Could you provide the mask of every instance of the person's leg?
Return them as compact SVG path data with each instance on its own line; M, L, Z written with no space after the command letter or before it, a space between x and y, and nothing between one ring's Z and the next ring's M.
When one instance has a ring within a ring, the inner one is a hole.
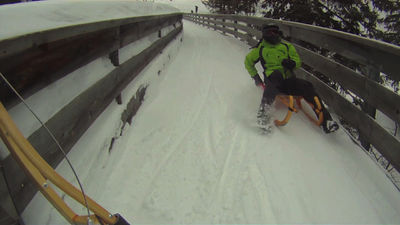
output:
M264 77L265 87L263 95L259 109L257 115L257 122L261 129L266 133L270 133L272 130L273 125L272 120L272 110L273 112L272 103L274 102L276 95L280 93L279 89L282 84L283 80L283 76L282 75L279 71L275 71L267 78Z
M317 108L316 102L314 100L315 95L319 100L320 100L322 109L324 113L324 118L329 119L331 119L331 115L327 111L321 101L312 84L309 82L305 80L296 78L289 78L284 81L280 91L288 95L301 96L308 102L312 103L315 109L316 108Z
M282 74L278 71L275 71L267 78L264 77L265 87L262 99L262 104L266 104L270 105L274 102L276 95L278 95L280 92L281 87L284 81Z

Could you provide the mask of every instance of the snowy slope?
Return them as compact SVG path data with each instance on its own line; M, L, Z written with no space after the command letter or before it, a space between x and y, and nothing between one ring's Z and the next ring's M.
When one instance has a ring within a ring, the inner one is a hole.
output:
M253 123L262 91L256 88L244 69L243 60L249 49L244 43L189 22L184 21L183 43L177 40L151 65L142 74L126 91L143 82L150 83L144 102L134 119L133 123L116 142L110 154L107 145L110 137L103 136L109 125L118 121L119 111L114 103L108 108L69 153L83 181L86 193L112 212L120 212L130 223L161 223L165 224L212 223L295 223L400 224L400 194L378 166L352 142L342 130L328 136L319 128L311 124L302 113L294 115L287 126L276 129L272 136L268 137L259 134ZM26 224L64 224L64 220L38 193L23 214ZM167 58L171 51L176 53L171 62L159 77L155 76L160 59ZM57 170L72 181L72 176L66 164L62 163ZM277 105L276 117L283 116L284 110ZM85 211L81 206L76 211Z

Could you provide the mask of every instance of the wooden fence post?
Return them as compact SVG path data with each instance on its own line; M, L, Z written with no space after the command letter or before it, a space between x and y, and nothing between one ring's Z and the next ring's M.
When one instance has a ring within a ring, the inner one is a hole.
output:
M216 27L215 26L217 26L217 24L215 22L213 23L214 25L214 31L216 31ZM214 16L213 19L215 21L217 21L217 20Z
M13 197L10 192L9 189L10 188L4 169L4 168L0 161L0 174L1 172L0 178L1 182L0 183L0 187L1 193L8 193L8 196L0 196L2 200L1 203L2 203L0 207L0 224L5 224L16 225L20 224L23 225L22 222L19 217L20 217L20 213L17 211Z
M223 19L222 18L222 22L225 22L227 20ZM221 27L225 28L227 26L224 25ZM225 34L227 33L223 31L223 34Z
M252 39L253 41L253 36L249 33L247 31L246 36L247 36L246 41L250 46L251 44ZM248 23L247 24L246 26L252 28L252 25Z
M237 20L234 20L234 24L238 24ZM233 29L235 30L233 31L238 32L238 29L236 28ZM235 38L239 38L237 37L239 36L235 35L234 34Z
M119 50L116 50L114 51L109 54L109 58L111 62L114 66L118 66L120 65L119 58Z
M380 75L379 69L376 67L372 65L361 66L361 71L364 75L370 79L379 83ZM361 105L361 109L368 115L374 119L376 119L376 108L369 104L368 100L364 100L364 101ZM370 151L371 145L368 140L364 135L360 134L359 139L360 142L363 147L366 151Z

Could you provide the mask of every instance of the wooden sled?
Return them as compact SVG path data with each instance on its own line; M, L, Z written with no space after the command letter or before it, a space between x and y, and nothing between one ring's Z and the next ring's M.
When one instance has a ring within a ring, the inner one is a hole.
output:
M47 199L60 213L69 223L84 225L89 223L94 224L121 225L129 225L129 223L122 217L118 214L112 214L86 195L84 198L82 191L75 187L53 169L40 155L27 139L26 139L13 121L1 102L0 103L0 137L6 145L13 157L25 172L37 186L39 190ZM92 211L92 215L80 215L76 214L56 191L54 186L58 187L59 189L82 205L87 207Z
M314 97L314 101L316 102L317 108L316 110L313 104L306 101L316 113L318 115L311 115L304 110L303 110L302 106L301 101L303 98L302 96L282 95L278 95L275 99L281 102L286 106L288 107L288 110L286 116L282 119L284 120L275 120L274 122L276 126L283 126L287 124L291 117L293 112L297 112L296 113L300 110L302 110L305 114L315 125L319 126L322 124L323 120L323 115L321 103L317 97ZM294 100L296 100L297 108L295 107Z

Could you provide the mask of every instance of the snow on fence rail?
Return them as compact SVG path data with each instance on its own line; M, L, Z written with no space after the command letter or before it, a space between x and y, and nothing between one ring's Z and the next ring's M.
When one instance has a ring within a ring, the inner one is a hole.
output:
M39 32L0 41L0 67L1 71L16 89L26 98L50 84L66 76L76 70L101 57L107 56L115 67L105 76L74 98L59 111L45 122L67 153L95 120L115 98L119 102L120 93L164 48L170 42L182 31L182 13L173 13L161 15L136 17L77 25ZM14 161L10 155L1 160L10 188L12 196L19 212L23 210L38 190ZM35 131L27 138L44 159L54 168L61 162L62 156L54 143L43 127ZM126 61L120 62L119 57L126 57L119 50L126 46L151 35L157 37L150 45L134 56L129 56ZM18 103L18 98L9 90L4 82L0 80L0 99L6 107L10 108ZM0 182L0 202L3 206L9 194L4 182ZM141 95L142 89L139 89L137 94Z
M382 72L386 74L396 81L400 81L400 47L382 42L361 37L347 33L310 25L293 22L263 18L233 15L199 14L185 14L183 18L231 35L242 40L253 46L257 44L262 35L260 29L264 23L273 22L279 25L285 37L289 37L302 59L303 63L310 67L314 70L323 74L355 94L373 107L380 110L395 122L400 123L400 96L373 80ZM355 128L359 130L360 136L373 146L400 172L400 141L378 124L374 119L347 100L311 73L302 68L297 71L297 75L312 82L323 99L333 111L344 119ZM366 74L364 75L302 46L301 43L308 43L336 53L348 59L358 62L365 68Z

